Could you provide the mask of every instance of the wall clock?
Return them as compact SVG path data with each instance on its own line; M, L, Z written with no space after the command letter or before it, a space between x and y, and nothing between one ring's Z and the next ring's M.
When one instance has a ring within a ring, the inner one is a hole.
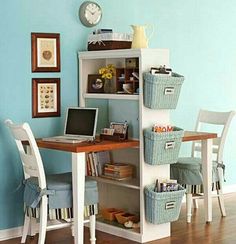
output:
M82 3L79 10L79 17L82 24L88 27L92 27L98 24L100 21L102 17L102 10L100 6L96 3L91 1L86 1Z

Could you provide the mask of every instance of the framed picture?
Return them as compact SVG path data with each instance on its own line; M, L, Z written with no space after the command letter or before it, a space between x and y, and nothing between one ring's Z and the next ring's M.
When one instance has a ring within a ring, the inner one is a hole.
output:
M114 129L114 133L118 134L122 134L126 135L128 127L128 126L127 122L111 122L110 124L110 128L113 129Z
M90 93L104 93L104 80L101 75L95 74L89 74L88 77L88 87L87 92Z
M60 116L60 78L32 78L32 116L33 118L40 117L53 117Z
M56 33L31 33L31 50L32 68L32 72L60 72L60 34Z

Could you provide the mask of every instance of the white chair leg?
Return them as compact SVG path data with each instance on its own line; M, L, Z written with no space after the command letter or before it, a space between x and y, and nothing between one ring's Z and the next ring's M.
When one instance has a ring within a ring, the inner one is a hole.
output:
M191 219L192 213L191 215L192 200L192 195L191 193L187 193L186 196L186 211L187 219L187 223L191 223Z
M93 215L89 217L90 219L90 240L91 244L95 244L96 243L95 228L96 220L95 215Z
M21 243L25 243L26 241L27 236L28 234L30 223L30 218L25 212L25 217L24 221L23 232L21 240Z
M73 223L71 218L72 225L71 223L71 231L73 238L74 236L74 221Z
M47 221L47 197L48 196L44 195L41 200L40 209L40 218L39 231L39 235L38 244L44 244L45 242L46 233Z
M30 231L29 235L32 237L34 237L36 234L36 224L37 226L36 218L31 217L30 220L30 227L29 231Z
M226 212L224 204L224 199L223 192L222 188L223 190L223 170L220 168L218 168L219 181L220 185L220 190L217 190L218 200L219 205L221 212L222 216L224 217L226 216Z
M196 209L198 209L198 200L197 199L193 199L193 207Z

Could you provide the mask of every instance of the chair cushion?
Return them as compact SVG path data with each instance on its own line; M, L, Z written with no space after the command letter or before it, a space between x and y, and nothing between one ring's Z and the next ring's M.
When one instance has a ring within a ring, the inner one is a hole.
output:
M171 178L176 179L180 184L191 185L198 185L202 184L202 163L200 158L188 157L182 157L184 158L179 158L177 163L176 164L172 164L170 167ZM218 165L216 161L213 161L212 168L212 182L216 182L219 181L218 171L217 169Z
M172 179L176 179L179 184L186 184L193 185L197 185L202 183L201 165L201 161L199 158L195 158L189 157L187 158L179 158L176 164L174 164L170 165L170 176Z
M32 177L26 180L25 183L24 198L25 205L33 208L37 207L40 201L42 196L46 194L48 197L49 209L60 208L71 208L73 200L72 199L72 173L64 173L60 174L48 175L46 176L47 184L47 189L40 189L38 186L38 180L36 177ZM92 180L87 180L86 178L85 185L85 205L90 205L98 203L98 195L97 182Z

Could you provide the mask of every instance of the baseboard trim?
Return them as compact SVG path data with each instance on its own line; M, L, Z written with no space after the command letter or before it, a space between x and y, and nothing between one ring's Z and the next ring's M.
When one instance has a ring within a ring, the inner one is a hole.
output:
M2 241L6 240L20 237L22 235L22 231L23 227L21 226L22 227L18 227L2 230L0 230L0 241Z
M23 227L21 225L20 227L10 228L11 229L0 230L0 241L2 241L6 240L20 237L22 235L22 231ZM236 191L236 185L227 185L229 186L224 186L223 190L224 194L235 193Z
M231 193L235 193L236 191L236 183L235 185L231 185L223 186L223 193L226 194Z

